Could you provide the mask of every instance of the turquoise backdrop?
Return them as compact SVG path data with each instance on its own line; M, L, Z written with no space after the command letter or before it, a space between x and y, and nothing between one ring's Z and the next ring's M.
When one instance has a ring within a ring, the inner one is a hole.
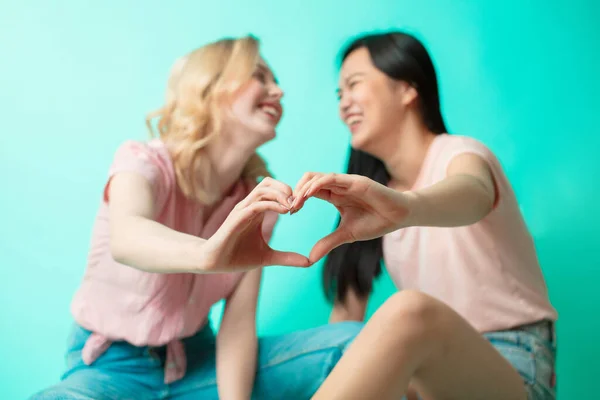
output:
M1 399L22 399L57 380L62 370L65 341L71 324L69 304L85 267L91 227L112 153L125 138L145 139L144 114L161 104L168 68L176 57L208 41L224 36L254 33L262 39L264 55L275 70L286 93L284 105L287 109L276 140L261 149L278 178L293 185L305 170L342 171L349 137L337 117L335 54L348 37L364 31L397 27L419 33L431 51L440 74L443 110L452 133L470 134L488 144L498 155L514 185L524 213L536 241L553 303L559 311L559 399L588 399L594 397L600 354L597 336L600 329L598 287L600 280L599 229L600 219L594 199L600 198L598 117L600 108L600 28L600 3L590 0L472 1L460 0L294 1L129 1L24 0L3 2L0 17L0 182L2 223L0 227L1 299L0 392ZM273 334L326 323L329 311L320 290L320 264L309 270L270 268L265 275L259 314L260 334ZM275 233L274 247L307 253L314 242L332 229L336 215L332 206L314 200L299 214L283 218ZM387 276L378 282L369 314L394 290Z

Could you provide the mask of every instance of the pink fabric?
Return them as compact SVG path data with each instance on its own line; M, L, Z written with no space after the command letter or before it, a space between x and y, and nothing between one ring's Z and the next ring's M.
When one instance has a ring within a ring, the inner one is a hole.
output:
M391 277L399 289L415 289L428 294L448 304L481 332L505 329L546 318L554 321L557 317L556 311L549 302L547 290L537 257L534 244L523 219L514 193L496 157L479 141L467 137L444 134L438 136L431 145L413 190L424 188L444 179L451 160L459 154L470 153L478 155L488 162L497 185L498 195L494 210L482 220L472 225L454 228L424 227L411 227L390 233L383 238L384 259Z
M81 285L74 297L71 308L75 320L83 327L93 332L82 351L82 358L87 365L91 364L115 341L126 341L137 346L156 346L167 345L167 357L165 369L165 383L173 382L184 376L186 368L186 360L184 347L180 339L194 335L206 324L211 306L232 293L244 273L212 274L159 274L144 272L113 261L109 246L109 215L106 199L101 203L93 230L87 268ZM109 174L109 179L119 172L128 171L141 174L151 183L157 206L157 221L175 230L208 239L220 226L235 205L247 195L252 188L240 181L228 196L210 212L201 205L187 200L177 188L174 170L168 151L160 139L146 143L127 141L117 150ZM269 239L278 214L272 213L265 217L263 228L264 238Z

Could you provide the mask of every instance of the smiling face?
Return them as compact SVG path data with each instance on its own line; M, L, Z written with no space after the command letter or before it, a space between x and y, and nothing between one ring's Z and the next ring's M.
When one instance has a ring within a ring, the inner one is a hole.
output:
M406 105L412 100L407 97L409 87L405 82L392 79L376 68L372 61L368 50L363 47L355 50L345 59L341 67L338 93L340 101L339 106L339 112L342 120L348 127L352 136L351 144L353 148L376 154L377 150L385 140L386 135L396 126L401 123L406 111Z
M283 94L272 72L263 59L261 57L251 78L246 84L241 87L232 104L232 111L233 115L238 121L238 126L241 127L245 135L251 135L251 139L259 144L261 144L275 137L275 129L281 119L282 111L281 99Z

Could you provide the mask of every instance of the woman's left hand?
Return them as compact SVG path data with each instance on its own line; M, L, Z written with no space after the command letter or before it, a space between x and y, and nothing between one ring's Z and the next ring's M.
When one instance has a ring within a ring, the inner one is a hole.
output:
M339 226L335 231L317 242L310 253L309 259L313 264L335 248L345 243L368 240L382 236L401 227L409 214L411 199L409 195L391 189L363 176L358 175L338 174L306 173L299 182L294 192L294 200L290 209L291 213L297 212L309 197L316 197L324 200L334 205L340 213L341 219Z

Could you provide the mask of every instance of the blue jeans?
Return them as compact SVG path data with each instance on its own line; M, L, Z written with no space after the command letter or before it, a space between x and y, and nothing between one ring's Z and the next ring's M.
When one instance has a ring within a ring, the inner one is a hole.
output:
M171 384L164 384L163 358L155 349L147 347L137 347L124 342L115 343L89 367L81 360L81 351L90 332L76 325L68 342L66 371L58 384L34 395L30 400L76 400L175 399L179 400L196 399L218 399L215 363L215 335L210 327L206 327L194 336L183 341L188 359L187 373L182 379ZM343 322L288 334L259 339L258 366L252 399L310 399L341 357L347 347L364 325L356 322Z
M525 384L529 400L552 400L556 399L555 370L556 346L553 327L547 322L540 322L511 330L487 333L483 334L490 342L512 365L520 374Z
M163 383L163 357L152 348L133 346L123 342L115 343L97 360L90 366L85 365L81 359L81 350L90 332L76 326L69 340L67 356L67 370L58 384L33 396L31 400L76 400L140 399L218 399L215 370L215 336L208 326L193 337L184 340L188 361L187 375L181 380L169 385ZM284 335L259 339L258 367L254 390L253 399L309 399L316 391L362 327L362 323L344 322ZM552 333L542 325L537 324L513 330L483 334L497 350L509 361L522 377L528 392L529 400L555 400L554 371L556 347Z

